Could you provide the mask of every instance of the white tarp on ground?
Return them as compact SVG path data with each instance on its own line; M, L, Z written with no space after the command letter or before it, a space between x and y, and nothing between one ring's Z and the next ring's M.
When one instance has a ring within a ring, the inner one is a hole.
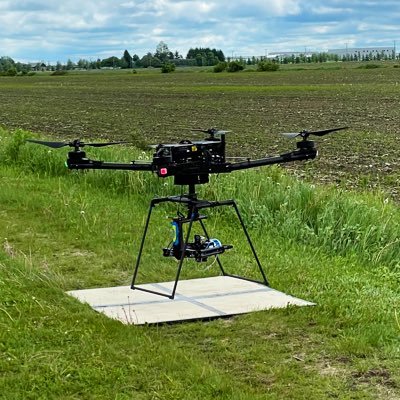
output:
M139 290L133 290L128 286L88 289L71 291L67 292L82 302L87 303L95 310L126 324L137 324L135 325L179 321L227 316L275 308L284 308L288 306L309 306L315 304L310 302L296 298L260 284L240 279L223 276L179 281L174 300L169 298ZM141 287L170 294L173 286L174 282L163 282L138 285Z

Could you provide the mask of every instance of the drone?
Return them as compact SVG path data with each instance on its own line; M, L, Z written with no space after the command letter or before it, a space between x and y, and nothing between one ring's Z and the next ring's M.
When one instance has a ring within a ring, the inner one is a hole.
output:
M296 149L290 152L253 160L249 158L243 161L230 162L225 153L227 131L214 128L192 130L207 134L203 140L182 140L177 143L162 143L155 146L152 161L132 161L128 163L108 162L87 158L84 147L99 147L129 143L125 141L87 143L78 139L71 142L55 142L29 139L28 142L44 145L52 148L71 147L65 165L72 170L86 170L90 169L113 170L146 171L152 172L161 178L173 177L174 185L188 186L188 192L182 195L157 198L151 200L132 280L131 288L174 299L181 271L185 259L190 259L203 263L213 256L223 275L258 283L270 286L238 208L234 200L214 201L199 199L196 193L196 185L208 184L210 174L219 174L269 165L315 159L318 154L314 141L308 139L312 136L321 137L333 132L349 128L347 126L322 130L281 133L285 137L290 139L301 138L296 143ZM177 270L172 291L167 293L141 287L136 284L140 263L153 209L158 205L166 202L182 204L187 208L186 215L179 211L176 216L171 217L171 224L174 230L174 239L162 251L163 257L171 257L177 259ZM233 207L258 268L262 280L256 280L228 273L223 266L220 255L234 247L224 243L209 235L204 220L208 217L200 212L205 209L224 206ZM191 236L195 222L200 228L200 232Z

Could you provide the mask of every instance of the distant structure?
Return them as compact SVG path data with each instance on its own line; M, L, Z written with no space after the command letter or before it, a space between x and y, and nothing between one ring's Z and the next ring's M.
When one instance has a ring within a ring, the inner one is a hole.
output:
M356 48L349 48L345 48L328 50L326 53L339 56L341 58L345 58L352 57L359 60L366 57L381 58L393 58L396 52L395 47L378 47Z
M325 55L328 60L333 60L337 61L342 60L361 61L395 59L400 55L396 49L396 45L388 47L349 47L334 49L330 49L326 51L311 50L307 48L303 51L284 51L268 52L263 56L244 56L232 55L232 58L228 57L230 59L236 60L251 59L261 60L266 59L277 60L281 61L285 59L295 58L306 59L312 59L319 55Z
M30 63L28 64L30 67L32 71L46 71L47 66L46 65L44 62L36 62L34 63Z
M314 54L320 52L312 52L305 50L307 51L301 52L289 52L285 51L277 52L270 52L266 57L270 59L274 59L277 58L282 59L286 57L298 57L303 56L307 58L307 57L311 57Z

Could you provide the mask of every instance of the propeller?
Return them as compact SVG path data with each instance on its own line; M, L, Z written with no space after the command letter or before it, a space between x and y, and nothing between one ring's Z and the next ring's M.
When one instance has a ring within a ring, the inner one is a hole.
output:
M125 141L108 142L92 143L86 143L82 141L79 139L77 139L71 142L61 142L43 141L39 140L27 139L27 142L30 142L46 146L53 148L59 148L67 146L72 147L74 147L77 152L81 147L89 146L94 147L102 147L112 145L129 143Z
M307 140L308 136L311 135L319 136L323 136L332 132L338 131L341 130L347 129L350 127L341 127L337 128L334 128L322 130L314 131L310 131L304 130L300 132L282 133L280 134L287 138L291 139L299 136L303 138L303 140Z
M214 135L220 135L225 134L231 132L230 130L218 130L217 128L213 127L211 128L206 129L198 128L192 128L189 130L200 132L207 133L213 136Z

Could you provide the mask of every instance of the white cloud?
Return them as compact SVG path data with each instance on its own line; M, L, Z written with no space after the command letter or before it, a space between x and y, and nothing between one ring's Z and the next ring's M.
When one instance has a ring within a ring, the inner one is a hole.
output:
M165 41L171 50L177 50L184 54L192 46L207 46L220 48L228 54L263 55L265 51L302 49L305 45L321 49L340 47L352 40L353 45L374 44L389 45L396 39L400 39L400 29L397 22L400 17L398 3L394 1L326 0L322 3L316 0L129 0L123 0L119 3L111 0L96 0L53 2L46 0L20 0L16 1L0 0L0 22L2 29L0 40L0 55L9 55L17 59L55 59L65 60L79 54L92 55L119 56L126 47L131 52L142 55L149 51L154 52L159 40Z
M321 6L317 6L319 7L312 8L312 11L317 14L326 14L345 13L349 13L353 10L351 8L331 7Z

